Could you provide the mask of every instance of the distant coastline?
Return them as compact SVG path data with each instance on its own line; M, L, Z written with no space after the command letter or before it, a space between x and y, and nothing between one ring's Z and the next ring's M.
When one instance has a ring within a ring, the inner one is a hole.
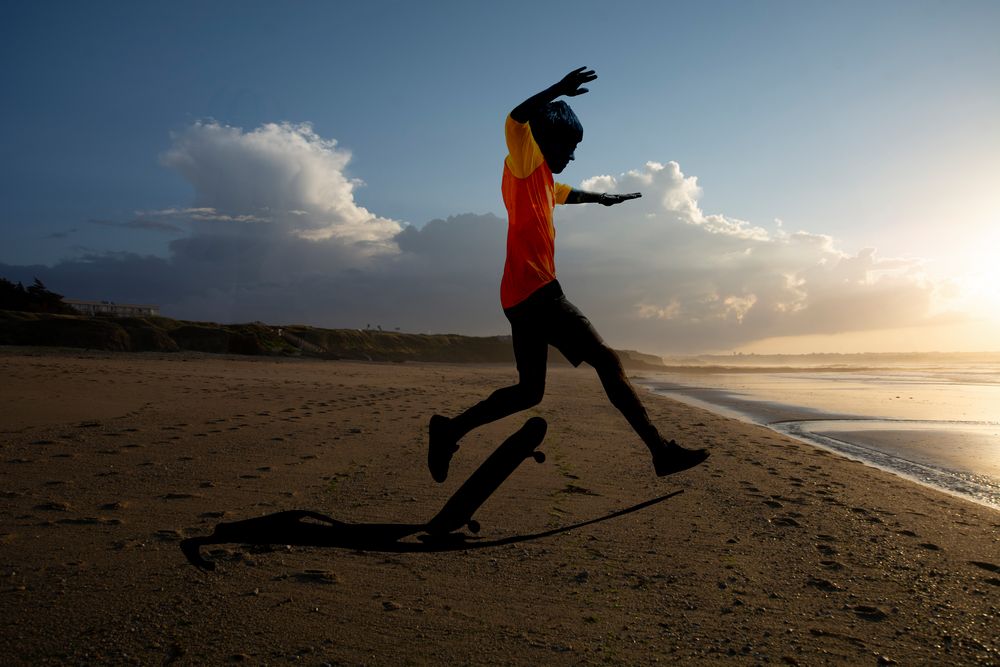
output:
M958 363L987 362L1000 363L1000 351L955 352L930 351L924 352L807 353L789 354L759 354L753 353L723 354L704 354L685 356L663 356L664 367L671 371L709 373L799 372L834 371L842 369L859 370L876 370L905 365L948 365Z

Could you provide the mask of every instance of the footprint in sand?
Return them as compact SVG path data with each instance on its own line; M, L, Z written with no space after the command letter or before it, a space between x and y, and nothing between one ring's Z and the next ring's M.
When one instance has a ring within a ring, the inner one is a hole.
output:
M50 501L35 506L34 509L39 510L50 511L67 512L72 510L72 508L68 503L59 501Z
M80 517L78 518L66 518L58 520L54 523L66 525L120 525L123 523L121 519L100 517Z
M820 553L825 556L834 556L839 553L837 548L827 542L835 542L836 540L830 536L822 535L816 536L819 541L815 546Z
M807 580L806 585L828 592L839 592L844 590L844 588L838 584L826 579L814 577L811 577Z
M1000 566L992 563L981 561L968 561L969 564L991 573L1000 573ZM983 579L983 582L989 585L1000 587L1000 577L990 577Z
M861 515L867 521L871 523L876 523L880 524L884 522L877 516L871 513L866 509L858 507L853 507L850 511L857 514Z
M792 527L801 527L801 524L795 520L795 518L788 516L782 516L769 521L773 524L781 526Z
M989 562L979 561L968 561L969 564L989 572L994 573L1000 573L1000 566Z
M180 531L172 529L161 529L156 532L157 539L164 541L178 541L184 538L184 534Z
M333 573L325 570L313 569L308 569L291 575L298 582L309 583L334 584L338 582L337 576Z
M877 606L863 605L857 605L851 609L861 619L869 621L878 622L883 620L888 617L888 613Z

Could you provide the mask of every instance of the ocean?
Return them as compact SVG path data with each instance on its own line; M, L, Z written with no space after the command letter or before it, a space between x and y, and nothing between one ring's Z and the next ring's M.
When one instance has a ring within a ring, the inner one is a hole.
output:
M643 373L636 381L652 391L732 417L750 421L916 481L1000 509L1000 354L836 355L701 357L671 364L664 372Z

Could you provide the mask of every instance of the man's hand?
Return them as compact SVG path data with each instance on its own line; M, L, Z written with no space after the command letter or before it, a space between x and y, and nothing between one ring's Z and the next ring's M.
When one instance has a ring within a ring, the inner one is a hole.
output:
M595 193L574 189L570 191L565 203L570 204L599 203L609 207L629 200L641 197L641 193L615 194Z
M636 193L620 194L600 194L597 202L605 206L612 206L628 200L639 198L643 195L637 192Z
M596 71L588 69L584 66L576 69L572 71L565 76L553 87L558 95L572 97L587 93L589 89L582 86L592 81L597 79Z
M588 89L581 86L596 79L597 75L593 70L589 70L585 67L580 67L564 76L560 81L527 99L512 110L510 115L515 122L523 123L528 121L537 110L561 96L573 97L586 93Z

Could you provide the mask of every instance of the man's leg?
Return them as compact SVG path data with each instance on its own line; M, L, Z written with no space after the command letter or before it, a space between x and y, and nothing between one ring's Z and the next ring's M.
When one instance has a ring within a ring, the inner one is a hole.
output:
M623 415L649 449L658 448L664 439L650 420L647 412L626 375L617 353L609 347L603 344L584 360L596 370L607 395L611 402Z
M588 319L562 295L553 306L552 342L575 366L584 361L594 367L611 402L623 415L651 452L656 474L662 476L692 467L705 460L709 454L703 450L692 450L681 447L674 441L664 439L653 424L626 375L616 352L605 344Z
M433 478L439 482L445 481L452 455L458 448L458 441L475 428L537 405L544 395L547 354L547 343L531 331L514 324L512 328L515 359L520 379L517 384L496 390L487 398L451 419L438 415L431 416L429 430L428 464Z
M708 458L708 453L703 449L692 450L680 446L673 440L664 439L650 420L647 412L626 375L616 352L603 343L591 353L584 360L594 367L611 402L623 415L651 452L656 476L664 476L693 467Z

